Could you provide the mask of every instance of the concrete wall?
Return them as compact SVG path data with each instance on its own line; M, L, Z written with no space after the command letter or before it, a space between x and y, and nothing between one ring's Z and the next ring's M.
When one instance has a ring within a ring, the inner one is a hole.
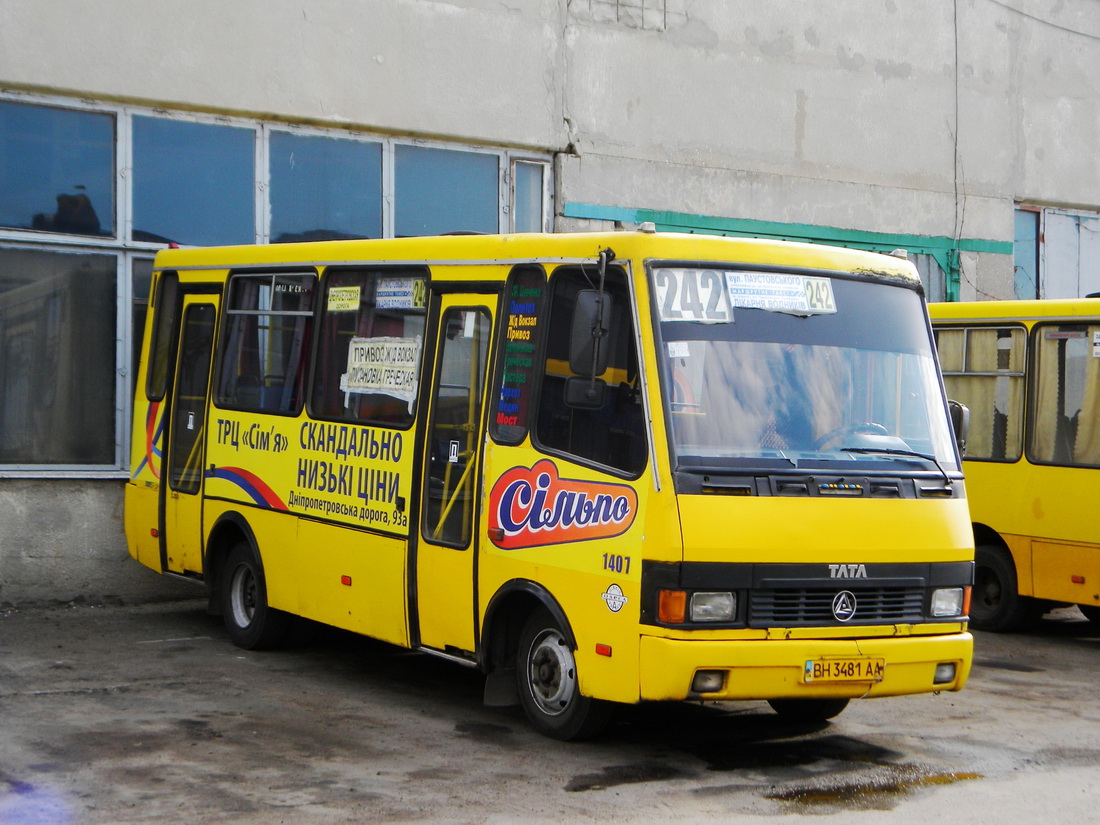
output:
M560 108L564 0L437 2L429 0L169 0L154 3L136 0L91 4L74 0L0 0L0 82L198 109L366 127L375 130L524 146L557 146L563 133Z
M129 558L122 527L122 481L54 480L22 480L4 479L0 481L0 608L16 605L65 603L75 601L94 604L149 601L202 596L202 587L188 582L162 577Z
M0 0L0 84L102 97L368 128L374 130L569 152L559 182L563 200L865 230L1012 241L1012 209L1016 200L1096 207L1100 198L1100 155L1093 146L1100 119L1100 21L1094 0L869 0L854 6L847 0L533 0L316 0L307 4L285 0L178 0L156 3L116 0L106 5L64 0Z
M589 228L590 222L559 217L568 202L893 233L1011 242L1016 201L1100 209L1100 21L1095 0L643 0L109 0L0 0L0 88L347 127L556 152L558 230ZM138 600L192 593L141 568L126 556L120 522L122 481L0 480L0 604L77 598ZM962 298L1012 296L1012 256L978 251L962 254Z
M565 106L575 152L562 158L561 200L873 231L1011 242L1016 202L1100 208L1100 155L1094 148L1100 122L1100 17L1093 2L1015 2L914 0L852 3L836 0L809 3L781 0L757 3L685 3L686 16L660 36L612 25L574 25L567 35L568 76ZM1011 256L974 253L964 264L962 297L1013 297Z

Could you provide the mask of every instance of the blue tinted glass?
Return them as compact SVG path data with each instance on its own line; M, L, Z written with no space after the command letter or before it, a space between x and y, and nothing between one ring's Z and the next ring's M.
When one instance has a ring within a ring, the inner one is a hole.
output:
M497 233L498 229L498 159L496 155L399 145L395 154L395 235L399 237L428 235L459 231Z
M78 465L108 465L115 464L117 296L116 256L109 254L71 254L22 249L0 249L0 380L0 464Z
M255 175L254 150L255 132L251 129L136 116L133 120L133 239L138 241L173 242L190 245L252 243L255 239L254 179Z
M349 238L380 238L382 234L381 189L381 144L347 139L273 132L270 139L271 203L271 239L276 242Z
M543 164L516 162L514 166L514 202L512 206L514 218L514 228L516 232L543 232Z
M86 235L109 236L114 235L114 115L76 111L0 101L0 226Z
M1017 209L1015 213L1014 264L1014 276L1015 298L1026 299L1034 299L1038 297L1038 272L1039 212Z

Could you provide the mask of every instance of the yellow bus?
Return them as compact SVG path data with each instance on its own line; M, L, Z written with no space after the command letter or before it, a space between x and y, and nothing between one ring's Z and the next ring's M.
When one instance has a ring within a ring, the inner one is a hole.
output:
M304 617L482 669L488 705L522 705L536 730L563 740L595 735L616 704L658 700L768 700L778 712L805 719L831 719L853 698L958 690L968 678L972 652L967 615L974 551L964 486L918 276L902 258L819 246L657 233L645 225L637 231L595 234L471 235L162 251L157 257L138 385L125 521L131 555L152 569L204 582L233 642L247 649L276 646L294 617Z
M1000 631L1022 629L1056 604L1076 604L1091 621L1100 621L1100 534L1092 511L1100 488L1100 301L1096 299L939 303L930 306L948 396L969 406L972 420L964 457L976 545L975 591L970 620L976 628Z

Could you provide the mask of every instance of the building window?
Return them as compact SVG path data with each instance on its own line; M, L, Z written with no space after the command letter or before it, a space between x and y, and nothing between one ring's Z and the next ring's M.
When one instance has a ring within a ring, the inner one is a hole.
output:
M573 0L569 4L569 13L577 19L596 23L615 24L627 28L658 32L681 27L686 23L686 3L682 0Z
M1016 299L1035 299L1039 297L1039 248L1041 211L1036 209L1018 208L1015 212L1014 251L1014 291Z
M0 465L116 465L115 405L117 260L114 254L85 254L9 248L0 250Z
M470 232L495 233L499 231L499 160L496 154L481 153L398 144L395 159L395 236L400 237L430 235L465 231Z
M0 100L0 225L11 228L101 237L115 235L115 117L111 114L12 103Z
M253 130L220 125L135 116L133 120L134 179L133 186L133 240L191 245L214 245L252 243L256 240L254 199L255 181L255 136Z
M147 305L153 253L168 244L205 245L427 235L447 232L550 231L550 156L501 148L464 147L285 124L0 91L0 392L0 472L30 475L54 471L125 474L130 408Z
M512 232L545 232L546 213L544 177L548 169L545 164L521 160L515 160L512 166Z
M925 253L915 253L908 256L910 261L914 263L925 290L927 302L941 302L946 300L946 274L934 255Z
M382 144L378 142L273 131L270 138L271 220L270 238L274 242L304 241L352 238L381 238L383 233L382 204Z

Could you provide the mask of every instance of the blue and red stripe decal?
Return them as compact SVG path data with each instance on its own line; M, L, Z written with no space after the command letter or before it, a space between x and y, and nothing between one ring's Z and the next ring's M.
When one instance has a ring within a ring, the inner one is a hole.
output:
M160 479L160 460L163 452L159 446L164 427L164 416L158 417L158 413L161 406L160 402L153 402L149 405L145 425L145 456L131 474L131 479L136 478L146 465L155 478Z
M265 508L283 511L287 511L288 507L285 503L272 489L269 485L253 473L238 467L217 467L205 472L206 477L226 481L235 485L245 492L255 504Z

